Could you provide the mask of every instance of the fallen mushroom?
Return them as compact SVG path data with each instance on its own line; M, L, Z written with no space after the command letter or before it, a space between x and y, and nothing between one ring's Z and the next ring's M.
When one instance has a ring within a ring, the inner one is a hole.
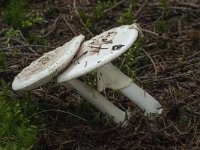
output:
M19 90L21 91L26 90L30 90L38 87L48 82L54 77L58 75L58 73L62 72L70 63L74 56L77 52L80 46L84 39L84 35L81 35L74 38L73 39L62 46L57 48L54 50L44 54L44 55L35 61L33 62L27 67L20 72L15 78L12 84L13 91L14 90ZM115 106L98 92L91 88L86 85L80 81L76 79L75 81L75 79L68 82L78 91L78 93L81 95L93 104L101 111L108 114L113 117L113 118L116 123L120 123L121 122L124 126L126 123L126 113ZM64 82L63 85L67 85Z
M84 39L84 35L79 35L63 45L50 52L46 53L38 59L32 62L29 66L24 69L15 77L13 82L12 85L12 89L15 90L19 90L21 91L26 90L30 90L38 87L48 82L54 77L58 75L60 73L68 66L75 55L79 49L80 46Z

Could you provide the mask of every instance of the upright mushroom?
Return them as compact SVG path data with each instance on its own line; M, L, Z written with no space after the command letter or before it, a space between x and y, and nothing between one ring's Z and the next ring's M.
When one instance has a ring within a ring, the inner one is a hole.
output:
M84 90L79 84L75 84L77 83L76 77L77 78L94 70L108 63L119 56L124 53L126 49L132 45L136 39L138 35L138 31L130 25L126 25L124 26L118 27L105 32L101 34L96 36L90 40L87 41L82 44L79 51L78 52L73 61L67 69L57 77L57 82L63 84L68 83L78 91L84 97L88 100L100 110L109 114L114 117L115 122L123 122L126 117L126 113L118 109L114 109L113 105L111 102L99 100L100 99L95 98L93 91L92 90L90 94L89 95L93 95L93 99L88 98L88 95L84 93L83 90ZM130 79L126 79L128 80L123 80L126 84L130 83L132 80ZM124 43L119 44L123 39ZM127 117L131 114L127 113ZM125 49L121 48L125 46Z
M162 109L163 110L161 105L158 101L145 91L133 82L131 78L124 74L115 66L110 63L98 68L97 71L97 88L100 92L107 88L116 89L117 89L132 101L140 108L145 111L146 116L147 115L152 113L156 113L158 114L162 113ZM115 45L113 43L112 50L120 50L124 52L128 50L129 49L131 45L128 44L127 41L130 40L129 37L124 37L116 42ZM138 24L133 24L129 27L137 30L139 34L143 36L141 29ZM135 42L135 37L134 40Z
M103 91L106 88L117 89L127 97L134 102L137 106L143 110L144 110L146 115L153 113L158 113L158 114L162 113L162 107L160 103L156 100L149 94L133 82L131 78L130 78L124 74L116 67L110 63L108 64L103 66L99 68L98 67L97 73L98 89L99 91ZM123 81L128 81L125 82Z
M96 36L89 40L83 43L75 59L74 58L74 63L71 64L68 69L61 74L58 78L58 82L65 82L84 74L88 73L94 69L97 69L97 80L98 90L101 91L108 87L114 89L118 89L126 96L136 104L143 110L144 110L146 114L151 113L161 113L162 111L160 103L156 100L150 95L134 83L133 84L132 79L125 75L117 68L110 63L111 61L127 51L137 38L139 30L138 26L135 24L130 25L126 25L116 28L114 28L101 34Z

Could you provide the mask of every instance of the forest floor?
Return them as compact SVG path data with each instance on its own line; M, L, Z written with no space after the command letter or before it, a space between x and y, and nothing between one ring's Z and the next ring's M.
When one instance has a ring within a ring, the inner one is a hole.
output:
M24 12L19 12L8 7L7 1L0 2L0 53L6 57L0 59L0 64L4 64L6 67L0 67L0 77L10 85L17 74L25 67L44 53L49 51L63 44L79 34L85 34L86 40L104 31L125 24L139 23L143 31L144 37L138 39L135 45L125 54L113 62L117 66L126 74L132 77L135 82L142 87L162 104L163 108L163 114L148 118L139 108L117 91L110 90L106 90L106 97L122 110L131 110L133 116L129 121L128 126L124 128L115 124L106 116L102 114L78 95L76 91L70 88L66 88L59 85L54 81L30 92L30 101L38 103L46 119L44 124L46 129L38 135L37 149L60 149L67 150L71 149L81 150L92 149L113 150L118 149L159 150L163 149L174 150L196 150L200 149L200 14L200 2L197 0L190 1L174 0L147 1L137 0L99 0L98 2L94 0L59 0L55 1L51 0L45 1L36 0L25 2ZM96 87L96 81L93 73L80 78L91 86ZM13 92L18 99L22 99L26 94L26 92Z

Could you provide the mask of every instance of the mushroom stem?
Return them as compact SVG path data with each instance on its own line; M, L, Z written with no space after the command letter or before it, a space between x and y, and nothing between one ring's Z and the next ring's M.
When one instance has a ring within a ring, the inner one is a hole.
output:
M124 126L126 125L127 117L129 117L129 114L121 110L117 107L114 105L103 96L97 91L91 88L79 80L77 79L73 79L66 82L62 83L63 85L67 86L67 84L69 84L83 97L91 103L98 109L103 113L105 113L112 117L115 123L122 123L123 127Z
M139 107L146 112L145 113L145 114L154 113L158 113L158 114L162 113L162 107L160 103L149 94L146 92L141 88L134 83L133 83L131 78L124 74L116 67L110 63L107 64L97 69L97 81L98 91L101 91L108 87L109 88L113 89L117 89L121 92L132 101Z
M161 114L162 112L162 107L160 103L149 94L137 85L136 84L132 82L132 83L127 86L127 87L119 89L120 91L121 92L127 97L131 100L139 107L146 112L145 113L145 114L156 113Z

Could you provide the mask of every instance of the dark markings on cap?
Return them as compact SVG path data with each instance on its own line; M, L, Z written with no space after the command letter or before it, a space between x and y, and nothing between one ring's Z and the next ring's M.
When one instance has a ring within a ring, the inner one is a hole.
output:
M85 69L87 66L87 60L85 63Z
M112 50L118 50L124 46L126 45L118 44L120 45L114 45L112 48Z
M103 61L101 61L96 62L99 63Z
M107 38L103 38L102 41L104 44L112 44L114 42L111 40L108 41Z
M109 49L107 48L102 48L100 44L99 48L98 46L90 46L88 47L93 48L104 49Z
M108 33L109 36L111 34L116 32L113 31L109 32Z

